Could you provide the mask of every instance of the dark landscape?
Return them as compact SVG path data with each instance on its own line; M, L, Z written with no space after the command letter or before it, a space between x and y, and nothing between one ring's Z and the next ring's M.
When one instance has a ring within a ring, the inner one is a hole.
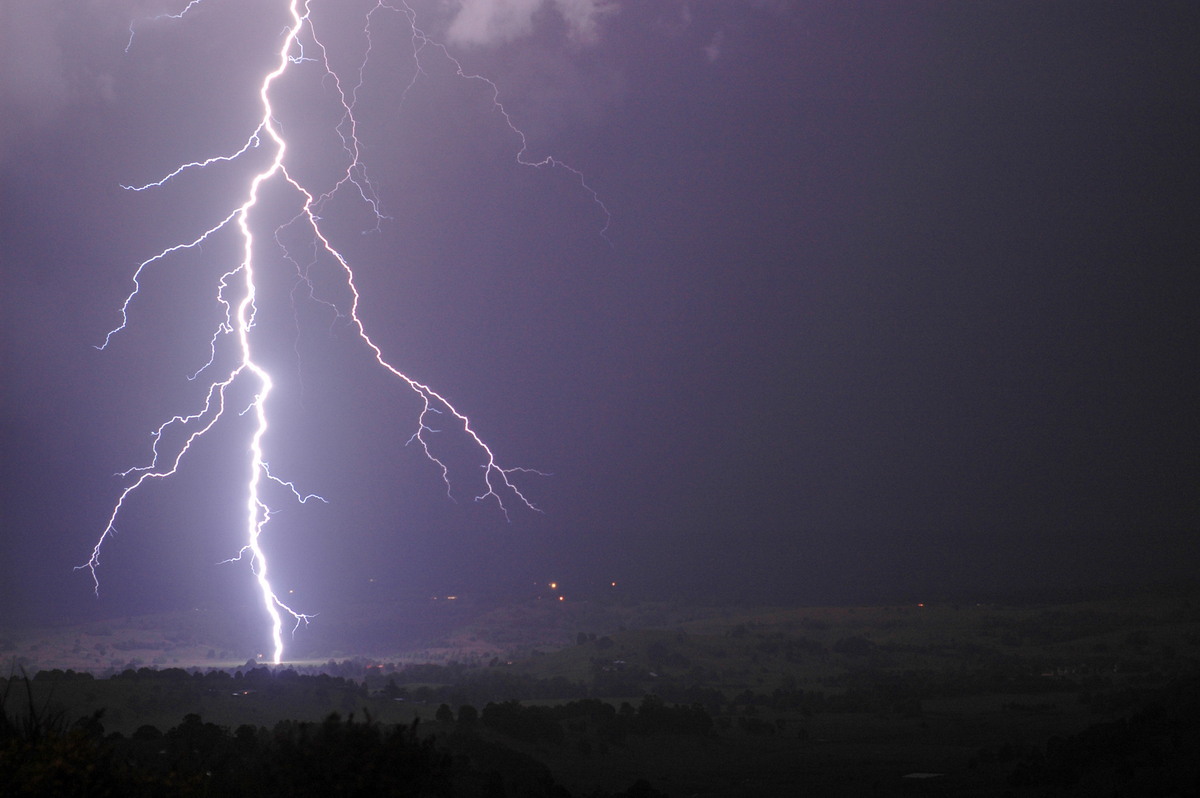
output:
M376 610L358 625L317 623L296 635L305 659L267 667L201 610L2 635L0 643L9 662L0 735L0 793L21 794L225 795L704 796L823 795L1191 795L1200 776L1193 754L1200 740L1200 592L1175 587L1086 600L918 603L872 606L725 609L613 598L561 603L552 593L507 604L437 596L394 609L420 620L421 641L388 639L401 624Z

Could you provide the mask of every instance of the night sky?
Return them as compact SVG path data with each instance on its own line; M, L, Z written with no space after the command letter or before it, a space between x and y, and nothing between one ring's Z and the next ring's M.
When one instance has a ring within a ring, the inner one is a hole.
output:
M264 540L278 585L299 610L425 594L515 592L555 578L572 598L615 580L628 595L725 602L903 600L1193 578L1200 563L1197 276L1200 221L1200 13L1188 2L512 2L502 16L488 2L413 2L419 25L473 72L492 78L534 161L551 155L581 171L603 207L564 169L526 167L484 84L455 77L451 62L429 47L414 83L412 35L401 15L380 13L357 110L364 162L382 203L382 223L347 191L328 207L326 227L357 273L363 323L391 362L452 400L506 464L540 469L519 484L544 513L477 503L469 467L447 498L438 470L411 445L417 404L324 305L309 300L270 235L296 211L295 197L276 185L264 202L257 337L276 382L267 454L273 470L329 505L278 503ZM238 551L246 422L216 430L174 478L135 493L101 557L99 600L83 564L125 482L113 473L147 461L153 428L202 401L204 387L187 379L207 359L219 276L239 262L233 234L160 262L147 272L127 328L102 352L138 262L197 235L239 205L259 155L138 194L119 186L156 180L181 163L236 150L256 124L259 77L271 67L286 19L282 2L206 0L180 21L144 19L163 8L126 1L5 0L0 7L0 463L0 625L207 606L248 613L255 603L247 564L216 564ZM299 65L274 98L303 180L326 190L346 166L334 133L339 113L316 65ZM355 83L369 2L312 0L314 21L344 81ZM317 292L330 303L349 299L333 270L315 269Z

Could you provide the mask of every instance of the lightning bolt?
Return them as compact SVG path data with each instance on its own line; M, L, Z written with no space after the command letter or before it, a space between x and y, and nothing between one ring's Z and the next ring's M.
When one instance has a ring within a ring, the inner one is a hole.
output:
M298 503L325 498L305 493L270 472L263 443L270 429L268 408L275 382L256 357L254 343L260 237L256 236L255 213L265 186L283 183L296 199L298 210L290 222L275 230L273 241L296 270L298 285L307 285L309 297L327 306L360 338L377 365L409 388L421 401L410 443L420 447L425 457L439 470L449 496L451 492L450 468L431 443L431 436L449 423L473 450L483 478L476 502L493 502L508 520L510 504L541 512L516 483L520 476L543 473L529 468L502 466L467 416L441 394L392 365L368 333L359 313L360 295L350 263L334 245L322 225L321 209L333 196L349 186L371 210L378 226L385 218L362 159L354 109L374 43L371 37L373 16L387 12L403 15L412 34L414 73L400 100L425 73L421 64L427 50L446 58L459 78L485 84L495 110L519 143L516 162L529 167L562 169L571 174L604 215L603 236L612 217L581 172L553 157L530 159L526 138L500 102L500 90L490 79L466 72L448 50L418 27L416 15L408 3L390 4L381 0L365 15L364 30L367 46L354 84L350 89L333 68L327 50L310 17L311 0L286 1L287 22L273 68L260 79L258 95L262 113L240 147L231 152L185 163L154 182L122 187L138 193L164 187L181 174L239 160L249 152L265 147L271 154L270 163L249 178L244 199L193 239L169 246L136 266L131 287L119 309L120 321L97 348L103 350L129 325L132 307L142 294L142 276L159 262L181 251L193 249L227 230L235 230L241 244L241 262L220 276L215 297L224 314L210 340L210 358L190 379L216 367L218 350L228 346L236 355L229 371L208 383L203 400L192 412L173 416L153 430L149 461L119 474L129 482L119 494L88 561L76 568L90 572L98 596L100 555L105 543L116 533L118 520L133 494L148 483L176 475L193 444L233 412L252 419L245 461L244 546L224 563L248 560L269 624L275 664L283 660L285 623L292 623L292 632L312 617L285 604L273 588L262 534L273 513L263 493L268 483L283 488ZM307 188L289 169L289 147L272 108L272 86L290 70L315 70L332 85L342 109L336 128L347 165L335 183L321 194ZM346 309L319 297L306 272L283 244L280 232L295 224L307 229L317 255L331 258L343 275L350 299ZM180 20L203 1L192 0L180 12L152 18ZM232 408L238 391L253 395L242 407ZM131 23L126 53L133 44L134 27Z

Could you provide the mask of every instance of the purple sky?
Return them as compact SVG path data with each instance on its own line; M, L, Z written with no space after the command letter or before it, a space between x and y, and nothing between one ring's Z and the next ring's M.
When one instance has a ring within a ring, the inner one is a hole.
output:
M584 592L612 578L640 594L827 602L1194 576L1197 563L1197 253L1200 117L1197 11L1182 3L529 2L489 17L490 3L414 3L421 26L473 71L494 79L535 160L552 154L582 171L612 215L611 223L568 171L519 166L516 141L482 91L430 51L413 89L413 46L395 16L380 18L358 110L365 161L387 216L378 232L362 203L333 203L327 228L357 271L365 326L393 363L452 399L504 461L552 473L521 483L545 515L473 504L468 483L447 500L437 470L405 441L414 433L413 396L371 364L367 350L320 306L291 296L290 267L266 246L258 334L279 387L268 460L281 475L329 499L329 506L279 504L266 541L279 582L303 610L319 611L348 597L501 590L555 578ZM122 191L188 161L235 150L255 124L257 84L286 20L277 3L207 0L180 21L145 21L162 8L117 0L87 5L19 0L0 9L0 264L4 326L0 359L0 605L11 620L253 603L246 567L214 563L236 551L243 424L218 432L173 479L136 493L103 557L98 602L83 563L124 483L112 473L146 461L152 428L199 401L188 375L206 359L216 278L238 261L232 236L154 266L124 330L103 353L93 348L116 323L135 265L164 247L193 238L239 203L253 161L190 175L151 194ZM336 177L335 112L313 69L278 87L279 122L305 153L302 178L319 186ZM313 1L314 18L345 80L362 60L364 3ZM278 190L267 203L277 218L293 198Z

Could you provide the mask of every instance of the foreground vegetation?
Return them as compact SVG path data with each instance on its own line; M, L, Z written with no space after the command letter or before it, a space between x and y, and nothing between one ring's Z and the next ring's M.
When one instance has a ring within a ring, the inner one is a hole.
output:
M618 713L602 702L579 702L552 710L521 706L514 702L487 705L481 714L469 707L460 708L453 732L422 736L419 717L410 724L384 725L365 714L362 721L332 713L321 723L280 721L270 729L243 724L232 730L205 721L194 712L166 731L144 724L130 736L104 732L102 711L67 726L61 713L38 712L29 680L22 680L27 702L24 713L0 714L0 795L154 796L262 796L396 795L415 796L524 796L554 798L570 795L537 760L487 739L492 736L562 743L562 722L579 719L596 721L598 733L611 740L663 730L703 733L678 722L679 716L691 723L693 711L670 709L648 698L639 710ZM615 796L660 796L643 781ZM144 674L133 680L174 681L176 675ZM444 704L439 713L443 727L455 720ZM271 684L276 678L265 673L257 683ZM308 677L300 677L289 686L298 689ZM595 796L614 795L596 790Z

